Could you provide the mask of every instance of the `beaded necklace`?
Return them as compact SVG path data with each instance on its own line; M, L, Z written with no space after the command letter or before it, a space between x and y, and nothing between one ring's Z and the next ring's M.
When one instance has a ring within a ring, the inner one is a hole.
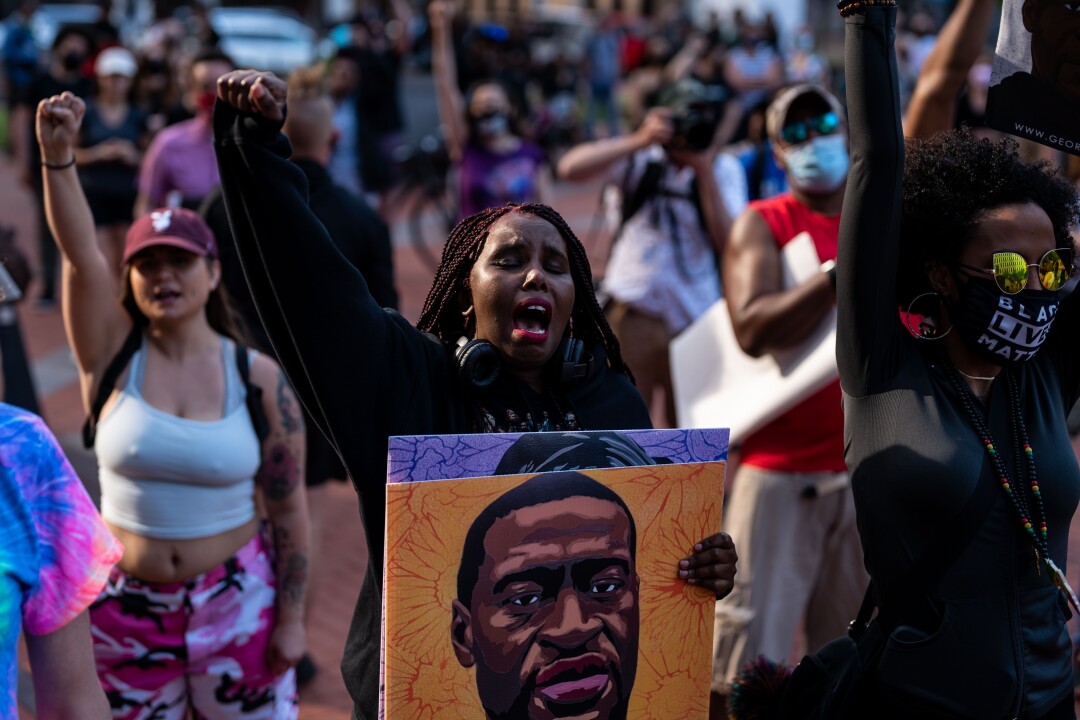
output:
M1002 488L1018 515L1022 528L1034 548L1037 573L1041 575L1041 566L1046 564L1053 584L1063 592L1076 612L1080 614L1080 603L1061 570L1051 558L1047 540L1048 532L1044 503L1037 479L1034 457L1021 411L1016 381L1011 373L1005 373L1010 404L1010 427L1014 452L1014 463L1020 485L1014 487L982 413L976 406L972 391L962 379L958 370L947 360L944 365L948 377L956 392L967 415L991 460ZM1035 515L1029 510L1028 494L1024 489L1025 480L1030 487L1031 506L1035 511Z

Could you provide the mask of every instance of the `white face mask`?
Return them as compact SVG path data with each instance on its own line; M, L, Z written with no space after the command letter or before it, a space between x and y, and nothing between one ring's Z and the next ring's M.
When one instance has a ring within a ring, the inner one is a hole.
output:
M784 156L792 184L802 191L812 194L826 194L837 190L847 178L849 160L845 137L842 133L815 138L786 150Z

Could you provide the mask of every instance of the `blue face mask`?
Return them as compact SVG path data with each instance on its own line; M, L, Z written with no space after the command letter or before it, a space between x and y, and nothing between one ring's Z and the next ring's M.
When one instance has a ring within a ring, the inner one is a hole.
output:
M793 185L804 192L811 194L828 194L838 189L846 179L849 165L849 159L846 146L846 138L841 133L813 138L784 152L784 159Z

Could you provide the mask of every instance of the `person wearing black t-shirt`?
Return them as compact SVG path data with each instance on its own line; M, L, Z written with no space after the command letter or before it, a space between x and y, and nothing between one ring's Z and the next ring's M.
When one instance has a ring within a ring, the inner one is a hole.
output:
M58 32L54 41L46 70L39 74L24 87L21 95L15 99L11 120L12 148L14 162L22 184L33 193L37 219L42 284L37 303L43 307L51 307L55 301L56 284L59 267L59 255L51 233L45 220L39 153L34 124L37 105L42 100L69 91L80 97L88 97L91 87L89 80L80 74L80 69L92 50L90 38L83 30L68 26Z

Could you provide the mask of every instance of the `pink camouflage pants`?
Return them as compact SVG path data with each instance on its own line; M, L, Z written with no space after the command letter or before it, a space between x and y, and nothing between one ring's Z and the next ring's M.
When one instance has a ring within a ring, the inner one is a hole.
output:
M116 720L184 720L190 716L197 720L294 720L299 710L293 670L277 677L271 674L264 659L275 618L275 581L264 534L258 533L221 566L183 582L163 584L143 582L114 569L106 586L90 610L96 668Z

